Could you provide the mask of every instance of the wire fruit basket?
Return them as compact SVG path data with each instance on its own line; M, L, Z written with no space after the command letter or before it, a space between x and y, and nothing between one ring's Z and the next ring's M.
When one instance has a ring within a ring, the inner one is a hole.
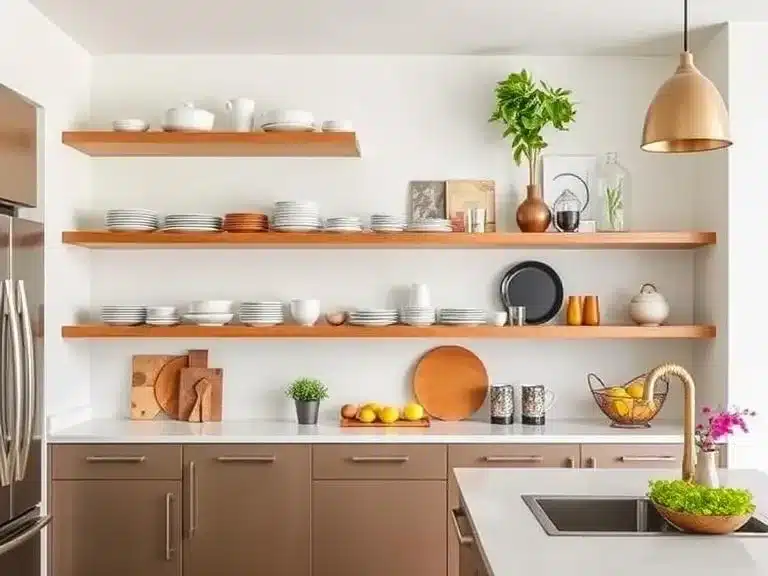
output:
M645 384L646 374L642 374L622 385L608 386L595 373L589 373L587 377L589 387L596 402L600 409L612 422L611 426L621 428L650 428L650 422L662 408L667 396L669 388L669 380L665 377L659 378L655 387L653 400L646 402L641 398Z

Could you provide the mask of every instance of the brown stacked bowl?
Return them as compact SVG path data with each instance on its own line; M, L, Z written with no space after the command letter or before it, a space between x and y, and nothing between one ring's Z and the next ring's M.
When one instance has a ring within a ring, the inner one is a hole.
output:
M266 232L268 229L268 217L262 213L230 213L225 215L223 226L223 231L228 232Z

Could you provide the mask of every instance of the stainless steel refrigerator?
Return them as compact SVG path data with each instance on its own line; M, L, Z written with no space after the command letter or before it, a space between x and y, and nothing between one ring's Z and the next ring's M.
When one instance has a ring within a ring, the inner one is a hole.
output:
M38 131L37 106L0 84L0 576L38 576L41 570L41 531L52 519L41 513L42 462L42 425L40 416L43 375L43 327L44 261L43 224L17 217L19 207L34 207L37 202Z

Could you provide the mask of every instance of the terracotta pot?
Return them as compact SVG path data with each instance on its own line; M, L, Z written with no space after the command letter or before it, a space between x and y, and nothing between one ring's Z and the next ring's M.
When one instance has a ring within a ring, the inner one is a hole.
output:
M538 186L534 185L527 185L527 197L520 205L517 210L516 218L518 226L522 232L546 232L551 222L551 213L549 208L543 200Z

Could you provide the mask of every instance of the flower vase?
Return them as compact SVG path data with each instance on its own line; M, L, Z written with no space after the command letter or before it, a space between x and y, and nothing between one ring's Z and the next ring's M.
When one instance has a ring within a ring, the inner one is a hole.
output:
M695 470L695 483L710 488L717 488L720 486L717 466L718 454L718 450L698 450L697 459Z
M535 185L528 185L527 190L526 199L521 203L517 209L516 218L519 229L523 232L546 232L551 222L551 213L549 208L542 198L540 189Z

